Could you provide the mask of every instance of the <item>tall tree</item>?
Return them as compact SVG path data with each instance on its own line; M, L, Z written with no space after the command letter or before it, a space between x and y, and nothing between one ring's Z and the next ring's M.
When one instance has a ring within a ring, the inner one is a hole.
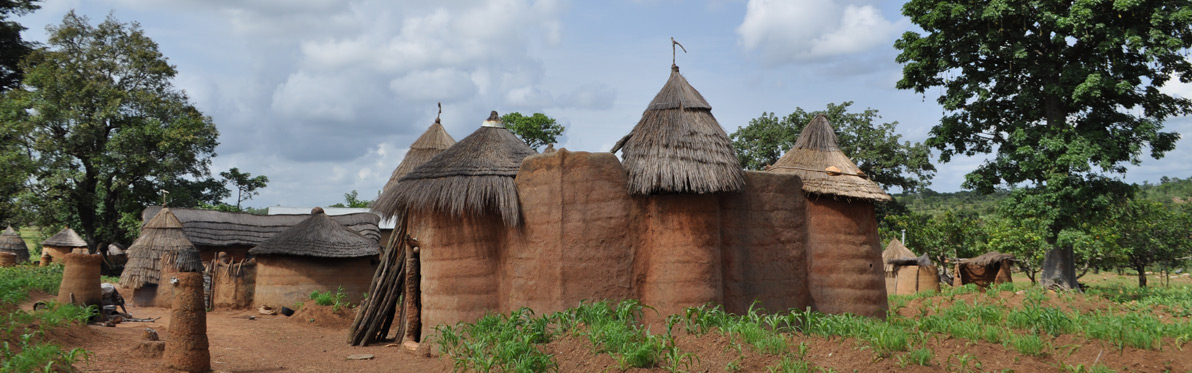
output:
M249 173L240 171L235 167L227 171L221 172L220 175L224 180L225 183L231 183L236 192L236 209L240 211L242 202L246 201L259 194L259 189L266 187L269 180L266 175L259 175L254 177Z
M23 76L20 64L21 60L35 48L33 43L22 40L20 33L27 28L14 21L10 17L25 15L41 7L35 3L39 0L0 0L0 92L9 90L19 86Z
M897 122L875 123L879 116L877 110L868 108L858 113L847 112L853 102L849 101L838 105L830 102L823 111L806 111L799 107L791 114L780 118L771 113L764 113L730 135L734 148L743 167L757 171L775 162L792 147L804 127L818 114L824 114L835 129L840 148L847 155L874 181L886 189L897 186L905 191L914 191L926 186L936 171L930 160L928 148L920 143L900 142L902 136L896 133Z
M564 131L565 127L557 123L555 119L540 113L535 113L530 116L525 116L518 112L512 112L500 117L507 129L508 129L524 141L532 148L536 150L543 146L556 143L557 139Z
M1192 82L1192 64L1184 57L1192 42L1192 9L1186 1L1105 1L1083 0L1051 1L1015 0L980 2L949 0L910 0L902 12L926 33L907 32L895 43L904 72L896 87L924 94L933 87L943 87L938 101L947 112L933 130L927 144L941 151L940 159L947 163L954 155L997 154L966 176L965 187L988 193L1000 185L1023 185L1024 200L1050 200L1056 217L1044 219L1052 248L1045 258L1042 286L1076 289L1072 247L1055 245L1059 233L1089 215L1103 212L1109 204L1079 199L1100 190L1121 190L1120 182L1104 175L1125 173L1125 164L1138 164L1145 148L1155 159L1172 149L1180 135L1162 131L1165 118L1192 112L1191 100L1162 93L1159 88L1177 76L1181 82Z
M372 205L373 201L369 200L364 200L360 199L357 190L353 190L350 192L344 194L345 202L343 203L338 203L330 205L329 207L350 208L366 208Z
M213 123L190 103L186 95L172 86L171 81L176 71L136 23L124 24L111 16L95 27L85 18L70 11L61 24L49 27L48 48L33 51L21 65L25 74L22 86L6 93L2 117L5 127L22 129L21 142L32 165L32 182L26 201L42 219L55 219L42 224L71 223L95 247L109 242L130 240L130 232L118 222L138 217L143 206L159 201L159 191L165 189L176 197L196 188L178 188L188 180L203 180L209 176L208 168L216 146L218 133ZM67 206L64 217L54 213Z

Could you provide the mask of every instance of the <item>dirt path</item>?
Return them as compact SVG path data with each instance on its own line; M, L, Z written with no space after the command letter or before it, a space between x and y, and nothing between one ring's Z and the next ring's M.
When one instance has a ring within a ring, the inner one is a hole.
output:
M419 357L399 347L372 346L366 347L351 347L346 343L347 327L325 327L297 318L303 316L302 312L292 317L260 315L256 310L236 311L215 311L207 314L207 324L212 370L219 372L335 372L451 371L450 363L446 359ZM76 364L76 368L86 372L150 372L163 371L162 359L146 357L133 349L140 344L146 326L155 329L163 340L168 340L169 309L152 307L128 307L129 313L138 318L161 318L154 322L139 322L121 323L114 327L92 326L69 328L54 332L48 337L67 347L83 347L92 353L88 362ZM371 354L375 356L372 360L345 360L351 354ZM337 320L328 324L342 324L342 320Z

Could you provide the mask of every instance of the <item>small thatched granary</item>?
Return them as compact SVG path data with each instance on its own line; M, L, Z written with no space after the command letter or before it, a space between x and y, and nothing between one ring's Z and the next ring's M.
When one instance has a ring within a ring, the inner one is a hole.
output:
M182 224L182 230L199 251L203 261L208 262L215 259L219 252L227 252L234 261L245 260L248 250L311 216L307 214L267 215L182 208L171 208L172 212ZM371 213L356 213L350 214L331 216L332 219L354 231L379 242L380 234L378 227L379 217ZM148 206L142 213L142 219L146 222L151 221L162 208L158 206Z
M137 305L168 307L173 303L171 287L158 285L168 280L170 275L177 272L200 272L203 268L198 251L183 232L181 223L169 208L164 208L142 227L141 233L127 250L128 259L120 279L120 286L133 289L133 303Z
M316 206L309 218L285 230L248 251L257 260L253 300L254 307L265 306L278 307L292 305L307 299L311 291L326 291L335 292L342 287L350 302L358 303L368 288L375 268L379 245L378 240L363 236L336 222Z
M925 255L917 257L896 238L891 240L881 255L885 266L886 289L888 294L908 295L924 291L939 291L940 286L938 275L938 271L929 258Z
M0 236L0 252L5 252L15 254L15 263L18 264L28 262L30 255L28 248L25 242L15 230L9 225Z
M804 129L793 148L770 168L770 172L795 174L802 180L802 189L808 196L807 210L808 224L807 234L808 280L814 309L826 313L850 313L883 318L888 307L886 288L883 283L880 241L878 237L874 202L884 202L892 199L878 185L870 180L839 148L835 133L823 114L816 116Z
M457 142L448 134L440 122L440 118L436 116L434 123L418 138L413 142L402 160L392 173L391 177L383 188L381 194L373 204L372 211L380 214L384 217L391 218L395 217L400 213L399 209L400 205L398 198L399 193L395 188L401 179L412 171L418 166L428 161Z
M86 253L88 249L88 244L75 231L68 227L66 227L58 233L42 242L42 247L43 253L48 253L54 262L60 262L65 258L65 254L75 252Z
M987 288L992 284L1008 283L1012 282L1011 272L1014 255L996 252L989 252L977 257L957 260L955 265L953 285L957 286L972 283L983 289Z

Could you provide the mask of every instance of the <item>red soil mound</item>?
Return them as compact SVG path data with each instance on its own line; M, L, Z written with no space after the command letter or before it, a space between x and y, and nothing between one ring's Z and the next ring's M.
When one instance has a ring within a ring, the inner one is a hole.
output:
M290 321L300 323L322 327L340 329L347 330L351 325L354 319L356 308L341 308L337 311L331 306L325 306L319 305L313 300L307 300L302 305L301 309L297 310L293 315L289 317Z

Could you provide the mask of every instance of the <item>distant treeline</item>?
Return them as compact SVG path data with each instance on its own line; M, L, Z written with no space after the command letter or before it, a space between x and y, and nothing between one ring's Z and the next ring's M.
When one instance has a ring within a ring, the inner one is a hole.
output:
M937 215L949 211L961 210L978 214L983 216L995 213L999 203L1011 194L1006 189L985 195L969 191L962 191L950 193L941 193L925 188L922 192L895 194L896 200L905 205L908 210L924 214ZM1147 182L1140 184L1134 184L1137 188L1136 196L1141 198L1166 204L1179 203L1192 203L1192 177L1184 178L1163 176L1158 184L1151 184Z

